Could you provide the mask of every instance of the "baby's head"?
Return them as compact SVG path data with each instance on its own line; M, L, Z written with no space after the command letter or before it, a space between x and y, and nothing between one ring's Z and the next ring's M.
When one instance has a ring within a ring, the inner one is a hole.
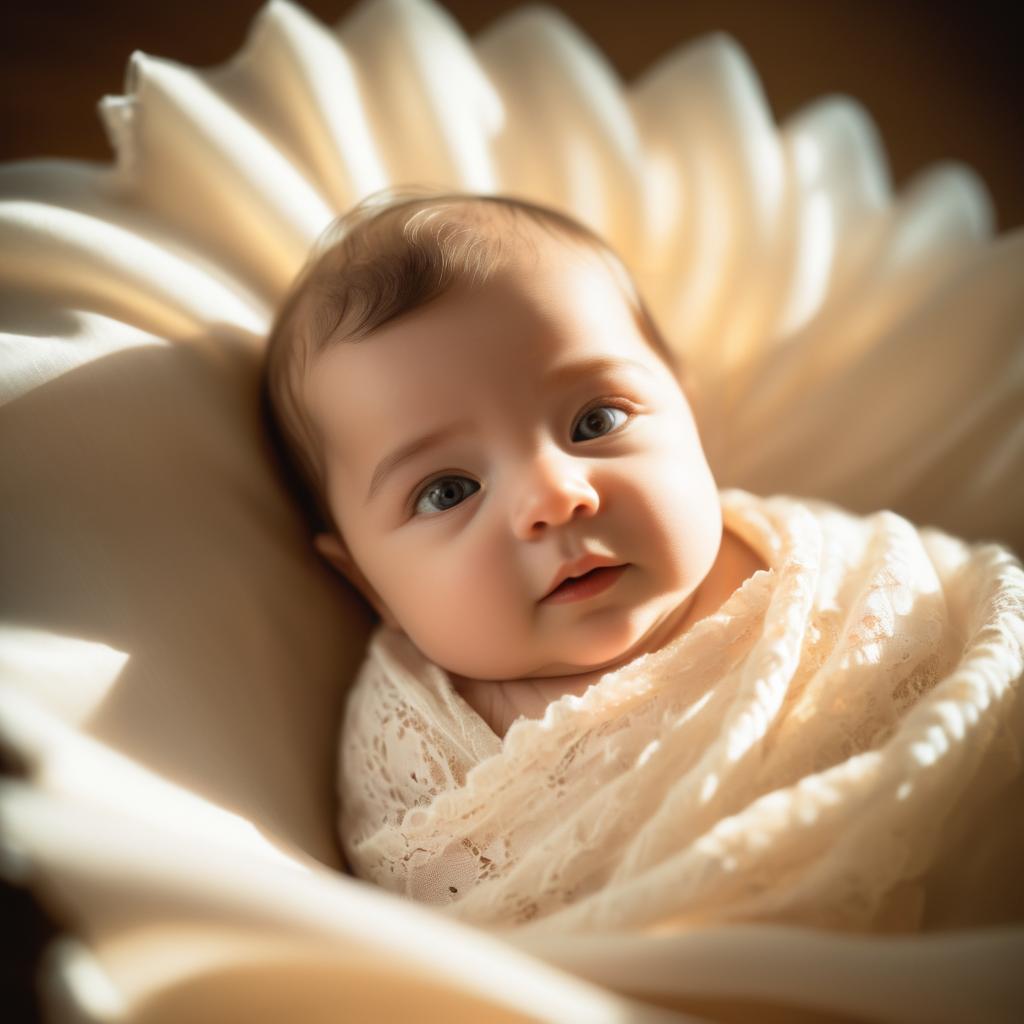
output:
M339 220L321 239L278 314L268 344L264 385L273 427L318 522L316 549L361 591L387 623L403 630L427 657L450 672L472 679L522 679L581 673L618 664L676 622L716 560L722 533L720 504L677 367L620 260L595 234L559 213L510 198L418 194L370 200ZM596 568L585 582L558 587L562 579Z

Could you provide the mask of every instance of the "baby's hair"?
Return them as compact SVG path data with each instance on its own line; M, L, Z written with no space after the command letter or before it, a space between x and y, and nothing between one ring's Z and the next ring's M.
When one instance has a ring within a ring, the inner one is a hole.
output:
M525 223L592 252L606 264L630 305L640 331L683 386L682 368L662 337L620 258L597 234L563 213L514 197L400 189L373 194L331 223L318 239L278 311L269 334L261 384L262 412L275 450L315 530L337 532L326 496L326 473L322 437L304 399L305 377L314 358L335 343L363 341L385 324L432 301L457 284L482 284L502 263L510 248L517 252L530 251L531 239L521 228ZM493 214L502 215L504 222L495 227Z

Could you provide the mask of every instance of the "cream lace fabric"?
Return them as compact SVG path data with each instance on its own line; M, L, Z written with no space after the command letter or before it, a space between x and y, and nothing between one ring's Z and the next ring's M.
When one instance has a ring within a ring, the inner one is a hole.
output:
M341 830L345 851L358 875L473 923L553 931L734 922L787 922L847 930L904 931L966 922L987 904L978 887L995 886L1011 919L1012 875L1024 851L1022 651L1024 644L1024 574L1015 558L997 545L971 546L886 511L860 519L827 504L723 490L724 522L760 553L769 567L748 579L719 611L670 645L605 676L581 697L565 696L550 704L542 720L518 719L502 741L401 633L383 628L376 635L347 707L340 752ZM956 858L956 885L945 886L943 859Z

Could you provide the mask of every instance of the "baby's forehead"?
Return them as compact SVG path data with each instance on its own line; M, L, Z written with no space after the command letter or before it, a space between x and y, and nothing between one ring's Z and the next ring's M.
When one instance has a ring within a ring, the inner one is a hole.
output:
M583 361L615 356L642 360L652 354L637 328L633 307L604 266L575 258L562 260L554 269L550 263L528 260L501 269L483 283L459 282L424 304L408 310L358 339L340 339L314 356L308 379L322 403L341 392L355 392L359 402L372 401L377 389L384 389L391 371L414 387L433 387L440 377L457 376L461 384L499 394L511 379L494 374L495 364L507 375L523 379L535 377L549 364ZM341 382L337 392L330 396L330 381Z
M531 333L545 333L546 326L556 323L574 336L574 355L584 357L602 346L588 339L601 337L610 323L627 328L636 324L638 302L627 273L600 247L521 218L512 218L502 212L485 217L488 231L501 232L499 258L489 262L483 275L458 274L447 286L358 337L336 337L318 350L308 364L309 376L316 377L318 368L334 349L359 349L363 357L350 364L366 369L381 337L397 332L422 338L422 343L407 348L407 359L421 365L436 361L433 341L451 331L464 335L471 350L474 337L500 331L502 319L515 318ZM474 374L472 358L461 370L477 387L497 390L493 380L481 368ZM314 303L305 314L312 319L319 313ZM435 330L424 329L433 323Z

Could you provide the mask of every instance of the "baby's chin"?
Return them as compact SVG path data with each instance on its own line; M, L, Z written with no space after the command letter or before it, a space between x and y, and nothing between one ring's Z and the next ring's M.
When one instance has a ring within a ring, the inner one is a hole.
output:
M622 660L623 650L613 645L606 645L601 649L578 653L568 650L563 653L563 658L542 658L524 659L522 650L507 658L495 657L477 660L430 658L448 673L454 682L485 682L504 683L528 680L536 682L558 678L600 672L616 667Z
M692 605L693 594L645 624L628 624L619 630L605 629L599 638L563 663L550 666L545 670L545 674L556 675L570 675L584 673L606 673L622 667L637 658L663 648L677 636Z
M617 669L642 655L661 648L673 639L691 606L692 595L660 614L626 616L615 622L606 621L594 624L594 628L566 629L554 644L543 650L539 649L531 656L520 647L504 657L495 657L495 647L491 646L487 656L476 659L449 659L451 664L446 665L444 659L434 659L455 681L508 682L527 680L537 682L563 678L604 674Z

